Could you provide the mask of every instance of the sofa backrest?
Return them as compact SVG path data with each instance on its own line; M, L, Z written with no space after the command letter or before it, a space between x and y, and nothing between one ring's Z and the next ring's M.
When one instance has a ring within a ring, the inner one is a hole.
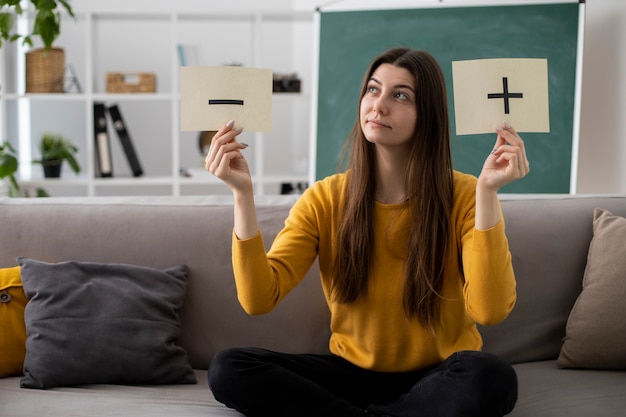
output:
M328 352L329 316L315 267L310 274L276 310L264 316L250 317L244 313L237 301L230 256L233 221L232 206L211 204L212 199L172 198L79 199L0 199L0 267L17 266L16 258L22 256L49 262L71 260L110 263L124 263L160 268L183 264L189 267L189 280L184 308L180 312L182 331L179 342L187 350L192 367L205 369L216 352L226 347L237 346L258 346L293 352ZM258 219L267 245L271 244L275 235L282 226L290 208L288 204L259 206Z
M67 199L0 199L0 267L16 266L16 257L24 256L50 262L69 260L125 263L161 268L186 263L190 273L186 301L181 313L182 331L180 341L195 368L206 368L214 354L226 346L256 346L291 352L328 352L329 315L320 286L317 264L313 266L302 283L270 314L253 317L247 316L237 302L230 258L233 220L232 206L214 205L210 199L177 197L155 199L144 197L120 199L89 198ZM563 196L551 198L516 198L502 202L517 281L518 297L516 308L504 322L481 330L487 350L500 355L512 363L557 358L560 349L568 315L581 289L588 248L592 237L592 217L595 206L626 217L626 197L589 197ZM289 212L290 204L259 205L258 216L265 243L268 248Z
M491 351L514 363L558 358L569 314L581 290L587 255L593 232L593 208L600 207L610 211L615 215L626 216L626 196L615 197L583 196L508 197L504 196L502 205L517 284L517 303L509 317L495 326L480 329L484 340L484 350Z

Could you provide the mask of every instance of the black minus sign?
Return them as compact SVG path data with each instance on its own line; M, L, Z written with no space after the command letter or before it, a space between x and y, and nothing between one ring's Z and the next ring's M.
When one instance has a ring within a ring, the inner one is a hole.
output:
M223 99L211 99L207 101L209 105L244 105L244 100Z

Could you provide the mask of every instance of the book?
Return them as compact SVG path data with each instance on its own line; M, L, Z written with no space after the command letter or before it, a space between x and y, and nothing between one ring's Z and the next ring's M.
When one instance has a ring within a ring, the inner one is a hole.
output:
M178 44L177 46L177 50L179 59L179 62L180 66L187 66L185 53L184 48L184 47L182 44Z
M179 61L179 65L182 67L189 66L199 66L198 51L198 46L193 44L177 44L177 53Z
M113 175L111 153L109 136L107 127L106 110L104 103L94 103L93 107L94 127L95 150L97 166L97 170L96 175L103 177L112 177Z
M117 133L133 174L136 177L143 175L143 170L132 141L130 135L120 111L118 105L112 105L107 109L112 120L114 129Z

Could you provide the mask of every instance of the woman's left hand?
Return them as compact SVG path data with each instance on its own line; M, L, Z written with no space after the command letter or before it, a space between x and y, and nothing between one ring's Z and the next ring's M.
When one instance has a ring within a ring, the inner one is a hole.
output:
M508 184L527 175L529 171L529 163L526 154L524 143L522 139L512 127L508 123L504 122L501 126L496 126L497 138L493 150L486 160L478 179L480 185L497 192L499 189Z

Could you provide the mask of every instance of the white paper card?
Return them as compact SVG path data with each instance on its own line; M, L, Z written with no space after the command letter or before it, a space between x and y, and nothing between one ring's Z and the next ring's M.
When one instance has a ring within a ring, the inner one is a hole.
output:
M457 135L492 133L495 125L506 121L519 132L550 132L549 118L548 67L547 59L507 58L505 59L489 59L458 61L452 62L456 131Z
M270 69L230 66L205 67L199 66L180 67L181 115L181 131L214 131L218 129L230 120L235 120L236 126L243 127L246 131L269 132L272 128L272 73Z

